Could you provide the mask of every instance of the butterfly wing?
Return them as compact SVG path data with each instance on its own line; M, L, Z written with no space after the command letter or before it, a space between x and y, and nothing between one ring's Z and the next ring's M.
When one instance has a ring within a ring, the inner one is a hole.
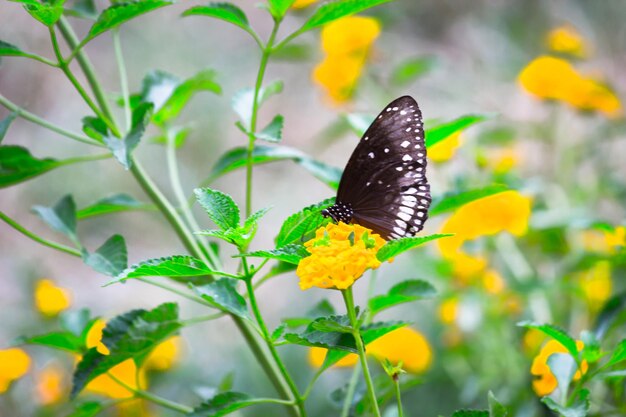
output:
M403 96L390 103L377 117L361 139L350 159L343 173L338 190L337 201L351 206L353 213L352 221L370 228L386 239L392 239L413 235L423 229L431 201L430 188L426 176L427 166L422 114L415 100L408 96Z

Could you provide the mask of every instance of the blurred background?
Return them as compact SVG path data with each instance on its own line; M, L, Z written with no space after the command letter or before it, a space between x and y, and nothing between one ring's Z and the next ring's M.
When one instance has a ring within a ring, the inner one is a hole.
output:
M284 80L284 92L268 101L259 115L264 126L277 112L285 116L282 145L296 148L329 165L344 167L357 141L358 122L363 115L374 115L391 100L406 93L417 99L429 127L472 114L488 117L439 143L428 168L434 197L504 183L533 208L530 214L505 205L439 215L427 222L426 234L450 229L451 216L471 224L499 214L521 226L497 226L483 237L467 231L464 259L449 256L434 243L379 269L375 292L381 293L402 280L415 277L431 282L439 292L436 298L385 312L383 319L406 318L427 341L432 360L409 379L419 381L403 396L408 415L449 415L457 408L484 407L490 389L519 416L543 415L529 369L544 340L514 324L525 319L556 323L575 335L592 327L606 300L624 290L624 265L618 261L614 247L623 247L626 199L626 130L622 102L626 88L626 4L622 1L426 1L399 0L364 13L380 25L363 43L363 64L338 87L325 78L328 50L322 50L320 30L298 37L296 48L270 61L265 81ZM180 18L181 12L198 3L185 1L155 11L122 26L121 36L131 92L138 92L145 74L158 68L185 79L204 69L214 69L223 94L196 94L177 122L192 128L178 155L184 191L190 196L225 151L248 142L234 124L238 120L229 103L238 90L254 85L260 54L254 40L235 26L204 17ZM202 307L140 282L101 287L108 280L76 259L42 247L0 222L0 349L8 347L17 336L38 334L59 326L57 312L88 307L93 315L106 319L134 308L151 308L166 300L180 302L182 318L206 314ZM230 319L223 319L188 327L164 355L172 362L149 371L150 390L189 405L233 371L235 389L266 397L275 394ZM128 172L113 159L67 166L0 192L0 210L29 229L51 240L63 240L29 210L34 205L50 206L69 192L80 209L106 196L125 193L144 203L149 201ZM0 68L0 94L23 108L69 130L80 132L82 118L91 113L61 71L23 58L3 57ZM334 195L335 191L289 160L254 167L254 210L271 206L250 249L270 249L279 226L292 213ZM68 415L73 407L66 404L73 360L69 355L29 346L30 369L0 397L0 416ZM86 246L94 249L113 233L123 234L129 249L129 263L186 252L159 212L142 210L81 220L78 231ZM272 329L285 317L297 317L326 297L342 312L341 297L319 289L300 291L294 272L271 279L258 292L261 308ZM94 152L87 146L65 138L19 118L13 122L2 144L26 146L36 157L66 158ZM47 28L31 18L17 2L0 2L0 39L42 56L53 57ZM86 50L112 100L120 96L119 77L109 32L88 43ZM150 129L135 154L168 198L174 200L167 173L164 147L147 140L157 132ZM350 370L335 368L323 375L308 403L312 415L339 415L328 393L348 382ZM314 371L305 348L287 346L280 349L300 386L305 386ZM582 103L551 89L551 82L568 78L594 83L592 98ZM247 13L250 23L265 40L272 26L270 15L250 1L233 1ZM45 313L35 303L42 278L62 289L59 310ZM244 203L244 170L238 170L217 179L211 186L231 194L240 205ZM297 29L317 5L291 10L280 31L279 39ZM132 409L108 409L109 415L168 416L177 413L146 404ZM243 411L241 415L282 415L282 409L261 407ZM93 22L69 18L81 38ZM221 248L227 270L237 268L229 247ZM356 285L357 303L366 296L368 276ZM203 229L212 226L199 207L193 207ZM347 36L357 42L366 31L358 27ZM109 3L95 1L99 11ZM0 120L10 113L1 107ZM539 59L548 55L559 62Z

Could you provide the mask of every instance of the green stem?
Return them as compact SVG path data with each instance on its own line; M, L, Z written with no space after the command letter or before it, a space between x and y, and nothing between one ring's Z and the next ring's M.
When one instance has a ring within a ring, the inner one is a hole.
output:
M250 276L246 258L242 258L242 262L244 273L248 276L245 280L246 287L252 311L261 331L267 347L275 362L282 376L286 382L290 390L295 405L298 409L299 415L302 417L306 416L306 411L304 407L303 400L296 385L279 355L273 342L269 331L262 316L257 302L252 283L252 276Z
M76 249L45 239L32 232L28 230L5 214L0 211L0 220L2 220L19 232L37 242L43 245L66 253L80 258L82 255L80 251Z
M103 147L103 145L95 140L72 132L51 123L34 114L29 112L13 103L1 94L0 95L0 104L6 108L16 113L20 117L61 135L80 142L101 147Z
M276 21L266 45L263 49L260 63L255 85L253 98L251 118L248 137L249 140L247 150L246 175L246 217L250 216L252 209L252 162L256 133L258 113L258 99L268 61L272 51L272 46L281 22Z
M223 317L227 314L226 313L220 312L221 313L216 313L208 315L195 317L188 319L184 320L180 320L180 322L183 326L187 326L196 324L208 321L210 321Z
M398 417L403 417L403 411L401 397L401 393L399 380L398 375L397 375L393 377L393 380L395 388L395 393L397 401Z
M359 375L360 368L357 363L354 368L352 374L351 378L349 382L348 387L344 401L341 416L339 417L348 417L349 415L355 393Z
M22 51L20 56L19 57L29 58L40 62L50 66L53 67L58 67L58 63L56 63L53 61L47 58L38 55L27 53L26 53Z
M126 132L130 131L131 127L132 119L129 97L129 92L127 75L120 39L119 28L115 28L112 32L114 46L116 59L118 66L120 81L120 87L121 87L124 104L124 109L126 125Z
M147 278L140 277L134 279L162 289L182 297L203 305L212 307L213 306L200 297L190 294L175 287L157 281L153 281Z
M307 386L307 387L301 397L303 401L307 399L311 392L316 382L323 372L324 368L320 367L311 380Z
M351 324L360 360L361 365L366 383L371 404L374 409L376 417L381 417L381 416L373 383L370 372L368 367L365 349L361 335L358 320L357 320L352 291L352 286L342 292L347 311Z
M113 156L111 153L104 153L106 154L89 155L74 157L58 161L62 165L67 165L76 163L89 162L100 160L109 159Z
M108 372L107 375L115 382L130 392L131 392L137 397L145 399L161 406L181 413L188 414L192 412L193 408L187 406L161 397L144 390L138 389L131 386L126 383L113 375L112 373Z

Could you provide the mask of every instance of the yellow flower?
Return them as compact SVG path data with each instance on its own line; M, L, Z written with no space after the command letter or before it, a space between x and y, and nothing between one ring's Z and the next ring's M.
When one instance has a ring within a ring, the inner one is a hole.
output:
M614 254L620 248L626 246L626 227L622 226L617 226L613 231L592 229L583 231L581 235L582 244L584 249L591 252L598 252L608 254Z
M292 8L296 9L300 9L305 8L317 2L319 0L297 0L293 3Z
M442 233L454 233L455 235L438 241L439 248L445 257L450 258L457 256L464 242L483 236L493 235L501 232L506 231L518 236L526 233L531 210L531 199L515 191L505 191L473 201L460 207L446 222L442 229Z
M366 350L367 354L375 357L380 360L387 359L393 364L396 365L402 362L403 369L412 373L419 373L425 371L429 366L432 360L432 350L428 342L422 334L408 327L403 327L386 334L367 345ZM311 348L309 352L309 360L312 366L316 367L320 367L323 363L326 353L326 349L320 348ZM358 361L358 356L355 354L349 354L334 366L345 367L354 366Z
M612 290L611 271L610 263L607 261L599 261L592 268L578 274L579 283L586 300L592 310L597 310L602 307L611 295Z
M137 370L136 365L133 359L129 359L111 368L108 372L121 381L133 389L144 389L146 384L145 373L141 370ZM123 398L132 397L133 393L120 385L107 374L103 374L94 379L86 385L86 390L90 392L114 398ZM138 377L140 387L137 387L137 380L136 375L139 371Z
M486 160L486 165L496 174L505 174L520 164L520 153L513 147L505 147L501 148L491 149L487 151Z
M612 231L605 231L605 236L606 242L611 251L615 251L616 247L620 247L622 248L626 246L626 227L622 226L618 226Z
M36 283L34 298L36 307L39 312L46 316L55 316L70 307L71 302L71 295L66 289L56 286L51 280L43 279Z
M441 321L445 324L453 324L456 320L458 314L459 308L459 303L458 298L454 297L450 297L441 303L438 310L438 314Z
M61 400L65 392L64 375L63 370L56 365L49 365L37 374L35 386L38 399L42 405L49 405L57 403Z
M523 336L523 346L526 352L534 355L540 347L546 338L546 335L542 332L536 329L531 328L526 331Z
M180 356L180 346L181 342L179 336L174 336L158 345L150 354L146 360L145 364L145 368L160 371L164 371L169 369L176 364Z
M554 340L549 340L543 347L539 353L534 359L531 368L531 374L535 376L533 383L533 388L538 396L543 396L548 395L554 391L557 387L557 381L550 369L547 362L549 357L555 353L568 353L567 349L558 342ZM583 374L587 372L588 366L587 362L583 360L581 364L581 369ZM583 349L584 345L583 341L577 340L576 345L579 352ZM574 376L573 381L580 379L581 373L579 369Z
M462 284L466 285L470 283L472 279L484 272L487 266L487 260L482 256L473 256L461 251L460 251L453 254L448 258L452 266L452 276L457 277Z
M91 348L96 347L98 352L104 355L108 355L110 353L108 348L101 341L102 337L102 333L107 323L99 318L92 326L89 330L87 334L86 341L86 347Z
M313 80L325 89L330 98L336 103L346 102L352 95L369 54L371 46L380 33L380 25L377 20L369 17L351 16L339 19L324 26L321 32L321 39L322 49L326 55L322 62L316 66L313 72Z
M349 225L341 222L337 224L330 223L325 227L319 228L316 232L316 237L305 243L305 247L311 255L301 260L296 272L300 279L300 288L304 290L312 287L344 289L348 288L368 269L377 269L380 264L376 256L379 249L385 244L385 240L370 230L357 224Z
M582 36L571 26L561 26L550 31L546 38L546 43L549 49L555 52L566 54L576 57L581 58L588 56L588 47Z
M439 162L444 162L452 158L461 144L461 131L454 133L434 145L433 145L428 148L428 156L431 161L441 163Z
M482 278L482 283L486 291L491 294L498 294L502 293L505 288L505 282L499 272L493 269L488 269L484 274Z
M22 377L28 370L31 364L31 359L24 351L18 348L8 348L10 349L0 350L0 394L6 392L12 382Z

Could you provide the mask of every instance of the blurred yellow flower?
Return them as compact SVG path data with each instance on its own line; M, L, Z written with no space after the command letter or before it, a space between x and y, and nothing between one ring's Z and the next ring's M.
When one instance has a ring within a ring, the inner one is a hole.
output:
M89 330L87 334L86 341L86 347L90 349L91 348L96 347L98 352L104 355L108 355L110 353L108 348L101 342L102 336L102 331L106 326L106 322L100 319L97 319Z
M169 369L175 365L179 359L180 355L180 349L181 341L179 336L174 336L158 345L149 355L145 362L145 368L160 371L164 371Z
M408 327L403 327L386 334L368 345L366 348L367 354L375 357L380 360L387 359L393 364L396 365L401 362L404 370L413 373L419 373L425 371L431 363L432 359L432 350L426 338L420 333ZM316 367L320 367L323 363L326 353L326 349L320 348L311 348L309 352L309 360L312 366ZM344 367L354 366L358 361L358 356L355 354L350 354L337 363L335 366Z
M613 252L618 248L622 248L626 247L626 227L622 226L618 226L612 231L605 231L605 236L606 242L610 250Z
M58 365L54 364L47 366L36 375L35 387L38 400L41 405L51 405L59 402L63 397L66 387L64 381L64 372Z
M0 394L6 392L12 382L22 377L29 370L31 363L31 359L24 351L18 348L8 348L10 349L0 350Z
M531 328L526 331L523 336L523 341L522 339L524 350L525 348L526 353L534 355L539 349L541 345L544 341L546 339L546 335L542 332L536 329Z
M431 161L439 163L444 162L452 158L461 144L462 140L461 136L462 132L458 132L454 133L442 140L433 145L428 148L428 157Z
M498 294L502 293L505 288L505 282L499 272L493 269L488 269L483 275L482 279L482 283L484 288L488 293L493 294Z
M460 207L443 225L442 233L452 233L456 235L447 238L438 240L438 246L444 256L449 259L459 255L460 250L464 242L482 236L492 235L506 231L518 236L526 233L531 210L531 199L515 191L506 191L473 201Z
M315 3L320 0L297 0L293 3L292 8L296 9L300 9L305 8Z
M569 62L562 59L548 56L540 56L528 64L519 75L518 80L523 89L538 98L560 100L580 110L599 111L610 117L618 115L621 110L621 103L615 94L605 86L590 78L580 75Z
M34 297L37 310L43 315L52 317L69 308L71 304L71 295L68 290L57 286L50 279L42 279L36 282Z
M459 308L459 302L457 297L450 297L442 302L439 306L438 310L438 314L441 321L445 324L453 324L456 320L458 314Z
M342 222L338 224L331 223L324 227L319 228L316 232L316 237L305 243L305 247L311 255L301 260L295 273L300 277L300 288L304 290L312 287L344 289L348 288L368 269L377 269L380 264L376 256L379 249L385 244L385 240L370 230L357 224L346 224Z
M609 261L600 261L586 271L577 274L580 287L590 308L595 311L601 308L611 295L612 291L611 268Z
M450 256L448 259L452 266L452 275L460 280L461 283L465 285L469 284L472 280L484 272L487 266L487 260L482 256L472 256L462 251L458 251Z
M380 33L380 25L376 19L368 17L352 16L339 19L324 26L321 32L321 45L325 55L324 60L313 70L313 80L326 90L331 99L336 103L342 103L348 100L352 95L369 54L372 45Z
M554 340L549 340L543 347L533 361L531 368L531 373L535 378L533 381L533 388L538 396L543 396L548 395L554 391L557 387L557 381L550 369L547 362L549 357L555 353L568 353L567 349L558 342ZM581 364L581 369L583 374L587 372L588 366L587 362L583 360ZM576 345L579 352L583 349L584 345L583 341L577 340ZM581 373L579 369L576 373L573 379L575 381L581 378Z
M616 226L613 231L607 230L601 230L593 229L582 231L581 236L582 244L584 249L591 252L598 252L608 254L614 254L618 250L626 246L626 227L622 226Z
M550 50L558 53L567 54L575 57L582 58L586 57L589 49L585 40L572 26L567 25L556 28L550 31L546 37L546 44Z
M510 146L511 147L497 148L488 150L486 157L486 165L496 174L505 174L520 164L520 154L514 147Z
M135 363L133 359L129 359L111 368L108 372L131 388L136 389L144 389L146 384L145 373L141 370L137 370ZM86 391L106 396L112 398L125 398L132 397L134 394L119 384L107 374L103 374L92 380L86 387ZM139 383L140 387L137 386L137 379L139 379ZM138 371L138 378L136 377Z

